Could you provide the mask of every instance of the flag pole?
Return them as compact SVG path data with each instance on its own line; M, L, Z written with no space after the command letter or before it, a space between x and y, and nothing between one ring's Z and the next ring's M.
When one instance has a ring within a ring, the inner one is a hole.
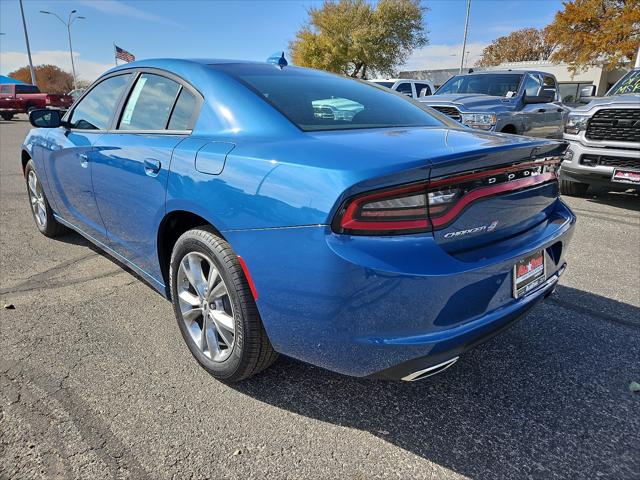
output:
M115 42L113 42L114 52L115 66L118 66L118 61L116 47Z

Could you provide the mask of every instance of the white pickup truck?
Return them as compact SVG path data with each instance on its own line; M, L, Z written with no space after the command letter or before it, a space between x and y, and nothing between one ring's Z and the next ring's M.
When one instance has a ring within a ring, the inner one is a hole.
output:
M401 79L372 79L368 81L398 92L415 99L431 95L435 92L435 88L432 82L427 80Z
M564 139L570 143L560 169L560 186L562 194L578 196L586 194L590 186L606 188L612 190L640 189L640 67L631 71L615 84L603 98L594 98L586 105L571 111L564 127Z

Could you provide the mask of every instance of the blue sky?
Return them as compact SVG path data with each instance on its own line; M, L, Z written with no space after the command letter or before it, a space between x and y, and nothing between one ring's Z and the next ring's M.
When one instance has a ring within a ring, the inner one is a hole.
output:
M25 0L24 5L34 63L54 63L70 70L66 28L54 17L41 14L39 10L54 11L64 18L73 8L87 18L73 23L72 30L76 67L81 78L92 80L102 71L113 65L113 42L140 58L161 57L202 57L264 60L274 51L285 49L306 17L309 6L320 5L321 1L278 0L245 1L135 0ZM469 37L470 64L474 62L484 46L497 37L524 27L541 27L551 22L556 11L562 8L562 0L472 0ZM462 39L466 0L427 0L422 3L429 9L424 18L429 34L430 46L415 52L405 68L444 68L458 66ZM25 45L17 0L0 0L0 60L0 72L5 74L26 62Z

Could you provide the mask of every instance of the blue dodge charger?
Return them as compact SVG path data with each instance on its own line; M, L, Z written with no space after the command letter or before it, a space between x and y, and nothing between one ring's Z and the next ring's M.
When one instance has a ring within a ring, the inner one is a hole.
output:
M450 367L464 351L498 333L551 293L566 266L565 255L576 217L558 196L557 168L566 146L558 142L471 130L412 100L371 84L310 69L238 61L165 59L141 61L114 68L96 81L64 115L54 109L31 112L32 128L22 147L22 164L35 223L42 234L53 237L72 228L136 272L172 302L181 334L196 360L216 378L229 382L245 379L269 366L280 353L347 375L415 381Z

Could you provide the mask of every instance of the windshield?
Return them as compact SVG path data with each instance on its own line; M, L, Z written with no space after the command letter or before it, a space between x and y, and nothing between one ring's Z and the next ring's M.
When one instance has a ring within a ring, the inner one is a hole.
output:
M454 76L438 89L435 95L444 94L482 94L503 97L510 97L517 94L523 75L521 74L477 74L473 75L462 75Z
M640 93L640 70L635 70L628 73L627 75L617 82L607 94L607 96L627 94L636 94Z
M394 84L394 82L390 81L374 81L375 84L388 88L392 88Z
M287 67L282 70L271 65L253 64L225 64L214 66L246 84L301 129L305 131L335 130L421 126L442 126L443 122L430 113L427 109L399 95L366 82L318 71L291 67Z

